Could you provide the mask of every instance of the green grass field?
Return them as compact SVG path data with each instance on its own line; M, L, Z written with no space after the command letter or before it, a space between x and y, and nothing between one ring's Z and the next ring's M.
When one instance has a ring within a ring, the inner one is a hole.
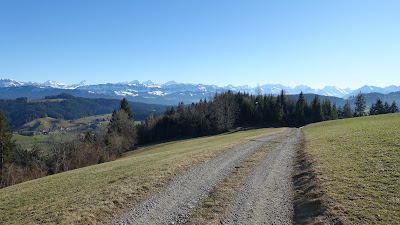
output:
M45 135L27 136L17 134L13 134L13 140L15 140L17 144L23 147L24 149L31 148L34 146L35 141L36 139L36 143L39 148L46 149L50 146L49 145L51 138L49 135Z
M99 115L86 117L80 119L74 120L70 120L56 119L49 117L36 119L22 126L18 131L23 132L27 132L34 131L38 132L43 130L48 131L49 129L62 127L64 128L68 128L82 132L89 129L92 124L96 124L96 129L106 129L112 114L107 114L103 115ZM48 149L50 141L52 137L49 135L41 135L27 136L18 134L14 134L13 137L17 144L24 148L28 148L32 147L36 139L38 146L44 149ZM58 140L60 135L54 134Z
M62 127L67 128L73 126L71 123L62 119L56 119L49 117L44 117L46 118L42 118L36 119L22 126L19 130L20 131L35 131L48 130L52 128L58 127Z
M140 202L161 189L172 180L194 166L226 152L234 147L262 136L283 132L287 128L272 128L268 129L257 129L186 140L153 145L137 151L137 153L115 161L70 171L11 186L0 190L0 224L42 224L46 223L59 224L84 224L105 223L134 204Z
M107 114L103 115L98 115L81 118L82 119L70 120L56 119L49 117L42 118L36 119L28 123L27 123L17 130L20 131L39 131L43 130L48 131L49 129L56 128L73 128L77 129L81 127L86 128L92 124L95 123L100 123L99 127L105 128L108 124L111 117L111 114Z
M347 119L317 123L306 126L303 130L305 135L306 145L306 153L310 159L320 184L318 185L326 198L324 202L328 205L330 213L346 224L398 224L400 220L400 113Z

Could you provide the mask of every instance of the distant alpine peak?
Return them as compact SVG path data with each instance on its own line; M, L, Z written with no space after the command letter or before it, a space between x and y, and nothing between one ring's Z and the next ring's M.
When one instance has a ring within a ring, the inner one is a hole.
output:
M5 88L28 86L33 86L41 88L74 89L79 89L93 94L108 94L110 93L120 95L149 99L151 99L156 96L161 96L170 97L175 95L180 96L208 96L206 95L230 90L234 92L243 92L253 94L267 94L278 95L283 89L286 94L293 95L303 92L305 94L314 94L344 98L354 96L361 92L365 94L375 92L385 94L400 91L400 86L391 85L384 88L375 86L365 85L355 90L348 88L344 89L333 86L326 86L321 89L315 89L305 85L298 85L294 87L287 86L280 84L265 84L254 87L244 83L237 86L233 85L221 86L210 84L181 83L173 80L167 82L163 84L157 84L150 80L144 81L134 80L130 82L99 84L92 85L83 80L79 84L67 85L53 80L49 80L43 83L31 82L21 82L13 79L0 78L0 87Z
M17 81L13 79L3 78L1 78L0 83L0 87L14 87L23 86L24 84L24 83Z
M88 86L89 84L85 81L87 80L83 80L77 85L82 86Z
M134 80L130 82L128 83L130 84L132 84L139 85L143 83L138 80Z
M43 85L57 88L61 87L65 87L68 85L63 84L63 83L51 80L49 80L45 82L44 81Z
M80 83L68 86L69 89L74 89L80 87L89 86L89 84L85 81L87 80L82 80Z
M155 85L155 84L152 80L148 80L141 83L144 83L142 84L149 85Z
M163 85L174 85L179 83L173 80L167 82Z

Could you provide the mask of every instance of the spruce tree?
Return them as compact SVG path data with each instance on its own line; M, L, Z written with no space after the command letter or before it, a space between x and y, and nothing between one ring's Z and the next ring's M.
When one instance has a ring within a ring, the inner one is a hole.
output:
M341 106L339 106L337 110L337 115L339 119L345 118L344 117L343 113L344 114L343 110Z
M318 95L316 95L313 100L311 104L312 117L312 121L314 122L318 122L323 121L324 118L323 117L321 103L319 98Z
M299 98L296 104L296 122L298 126L302 126L306 124L307 105L307 102L304 96L303 92L301 92L299 96Z
M377 109L375 104L373 102L370 108L369 115L377 115Z
M331 104L329 99L324 99L322 102L322 110L323 120L331 120L332 118L332 111Z
M360 117L365 115L366 103L366 98L361 92L357 95L355 105L355 116Z
M126 112L128 116L132 121L134 118L134 116L130 108L129 103L126 98L122 98L124 99L121 101L120 107L120 111L121 109L125 111L125 114Z
M395 113L399 112L399 110L397 106L395 101L393 101L390 107L390 111L389 109L390 113Z
M386 101L384 105L383 115L384 114L391 112L390 111L390 107L387 101Z
M123 145L124 151L129 150L130 146L137 143L137 133L133 118L133 114L131 113L128 101L124 98L121 102L121 106L119 110L114 110L108 128L108 132L111 137L123 137Z
M353 113L350 105L348 101L347 100L343 108L343 118L349 118L353 117Z
M383 104L381 100L379 98L376 100L376 104L375 102L373 110L375 110L375 114L373 115L383 114L385 113L385 109Z
M336 103L333 103L331 113L331 119L334 120L338 119L338 114L337 110Z

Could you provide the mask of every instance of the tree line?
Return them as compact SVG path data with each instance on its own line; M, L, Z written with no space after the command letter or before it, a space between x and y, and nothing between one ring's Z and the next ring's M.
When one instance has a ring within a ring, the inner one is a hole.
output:
M138 142L142 144L157 141L175 138L192 137L219 133L227 131L235 126L295 126L299 127L309 123L318 122L326 120L338 119L338 114L336 104L332 104L328 99L320 100L318 96L315 96L312 102L308 103L301 92L297 100L290 98L282 91L278 96L268 95L251 95L247 93L233 93L229 91L228 92L217 94L211 100L204 99L197 103L193 103L186 106L181 102L176 109L173 107L168 108L164 114L160 116L152 116L138 126Z
M299 127L311 123L323 121L387 113L394 113L399 111L394 101L391 106L386 102L383 106L379 99L372 106L369 113L366 110L366 100L364 95L360 93L356 96L354 111L347 100L343 107L338 107L328 99L321 100L317 94L310 103L305 99L304 94L300 93L298 99L294 99L289 96L282 90L280 94L276 96L270 95L253 95L246 93L233 93L229 91L224 93L216 94L213 98L208 100L204 99L197 103L193 103L186 106L181 102L176 109L173 107L168 108L164 114L160 116L153 115L137 126L138 134L138 142L141 144L169 139L202 136L224 132L234 127L247 126L262 126L267 127L286 126Z

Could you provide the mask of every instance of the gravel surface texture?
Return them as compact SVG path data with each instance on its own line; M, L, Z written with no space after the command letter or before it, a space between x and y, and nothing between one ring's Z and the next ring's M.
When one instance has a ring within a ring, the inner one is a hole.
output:
M210 190L227 176L235 166L248 156L264 145L268 142L291 132L291 128L283 133L269 136L253 141L247 143L232 150L227 153L209 161L209 162L196 166L192 169L174 181L162 191L140 204L118 220L114 221L114 224L180 224L185 222L186 218L203 200L207 198Z
M248 181L241 191L236 202L229 208L227 216L222 224L292 224L293 210L293 187L291 175L293 170L293 159L297 144L302 134L299 128L296 133L280 142L254 170L250 176Z

